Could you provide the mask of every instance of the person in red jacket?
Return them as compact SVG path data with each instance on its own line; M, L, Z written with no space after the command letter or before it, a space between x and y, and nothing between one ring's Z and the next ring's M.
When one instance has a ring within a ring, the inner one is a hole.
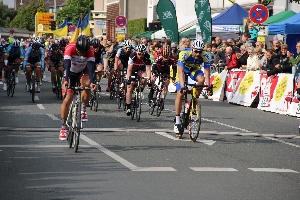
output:
M238 68L238 66L236 54L234 54L231 47L226 47L226 64L225 69L226 69L230 70L234 68Z

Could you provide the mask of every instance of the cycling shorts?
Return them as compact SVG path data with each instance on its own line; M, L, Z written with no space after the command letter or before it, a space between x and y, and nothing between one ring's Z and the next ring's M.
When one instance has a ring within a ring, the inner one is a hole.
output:
M197 82L197 81L196 77L199 76L205 77L204 76L204 72L198 68L196 68L196 69L190 72L191 73L186 73L186 69L185 72L185 74L188 74L188 77L192 80L196 82ZM179 81L177 81L176 84L176 89L177 91L181 90L181 87Z

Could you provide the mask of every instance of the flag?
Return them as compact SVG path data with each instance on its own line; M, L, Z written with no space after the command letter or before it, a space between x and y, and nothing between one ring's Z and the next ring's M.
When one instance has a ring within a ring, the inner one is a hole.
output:
M54 35L58 37L66 36L68 33L68 19L64 19L66 20L54 31L53 32Z
M211 44L212 29L211 10L209 0L195 0L195 10L198 21L199 26L200 28L202 39L204 42L205 43L210 42Z
M235 0L229 0L230 2L234 4L235 2Z
M174 42L178 43L179 41L178 25L177 20L176 11L173 3L169 0L159 0L156 11L159 17L159 19L161 23L168 38L170 38L172 42Z
M81 21L81 17L79 17L78 22L76 28L76 29L73 34L71 38L70 42L75 42L77 38L78 37L80 32L81 32L81 26L80 28Z
M81 34L88 36L90 36L90 23L89 25L90 17L90 12L88 12L88 13L83 20L80 25L82 33L81 31Z

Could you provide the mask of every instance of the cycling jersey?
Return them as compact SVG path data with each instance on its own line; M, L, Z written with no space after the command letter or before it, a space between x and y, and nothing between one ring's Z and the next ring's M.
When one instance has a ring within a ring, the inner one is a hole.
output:
M14 48L14 47L12 44L8 46L6 50L5 55L9 56L7 57L18 58L24 58L25 51L24 50L21 46L17 48Z
M96 65L97 64L101 63L102 65L102 60L106 53L105 48L103 45L100 45L97 51L94 51L95 61Z
M201 64L204 63L204 68L210 68L209 58L209 54L207 52L203 51L199 59L195 60L195 57L192 56L192 51L182 51L181 53L180 51L178 62L178 67L184 67L184 71L187 72L195 69L196 68L201 69Z
M172 56L169 57L168 60L164 61L162 56L160 56L154 61L152 71L154 72L156 71L162 73L170 73L170 66L175 66L176 64L176 59Z
M144 68L145 65L149 65L151 64L150 55L146 52L142 58L140 60L137 56L137 54L138 53L135 52L131 53L128 61L128 65L133 65L133 67L132 68L136 70L140 70Z
M69 74L70 72L79 73L83 72L86 67L87 67L88 72L89 76L91 82L93 82L93 76L95 69L95 63L94 50L91 46L90 49L84 55L80 56L78 54L76 50L76 44L77 43L73 42L67 45L65 51L64 60L65 78L67 79L69 78Z
M25 67L27 62L32 64L36 63L41 62L41 65L45 64L44 63L44 49L41 47L40 47L38 52L34 52L32 49L32 46L29 46L27 50L25 55L24 64Z
M63 53L63 51L59 50L58 50L55 52L51 50L47 52L47 58L50 59L51 65L51 67L54 63L58 64L62 64L62 60L64 56Z
M127 68L128 64L128 62L130 55L132 52L132 50L127 52L126 52L124 48L119 48L117 51L116 56L115 54L115 58L119 58L119 59L122 63L124 68Z

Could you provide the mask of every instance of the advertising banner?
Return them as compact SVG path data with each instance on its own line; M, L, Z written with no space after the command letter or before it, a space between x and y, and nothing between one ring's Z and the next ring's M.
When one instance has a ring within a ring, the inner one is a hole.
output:
M223 100L224 95L224 91L226 78L228 72L227 70L223 70L219 75L217 72L211 75L210 79L210 83L213 84L213 95L208 97L208 99L215 101L218 101Z
M227 80L226 93L227 101L230 103L234 103L233 100L234 97L240 84L246 73L246 71L244 70L231 70L228 76Z
M251 72L247 72L241 81L237 90L237 92L235 92L235 96L233 97L232 102L240 105L247 106L251 106L252 103L258 94L259 93L260 85L260 76L259 71L249 71Z
M258 109L266 111L271 111L270 104L272 98L278 81L278 77L277 75L273 76L261 75L260 78L260 95L259 100Z

